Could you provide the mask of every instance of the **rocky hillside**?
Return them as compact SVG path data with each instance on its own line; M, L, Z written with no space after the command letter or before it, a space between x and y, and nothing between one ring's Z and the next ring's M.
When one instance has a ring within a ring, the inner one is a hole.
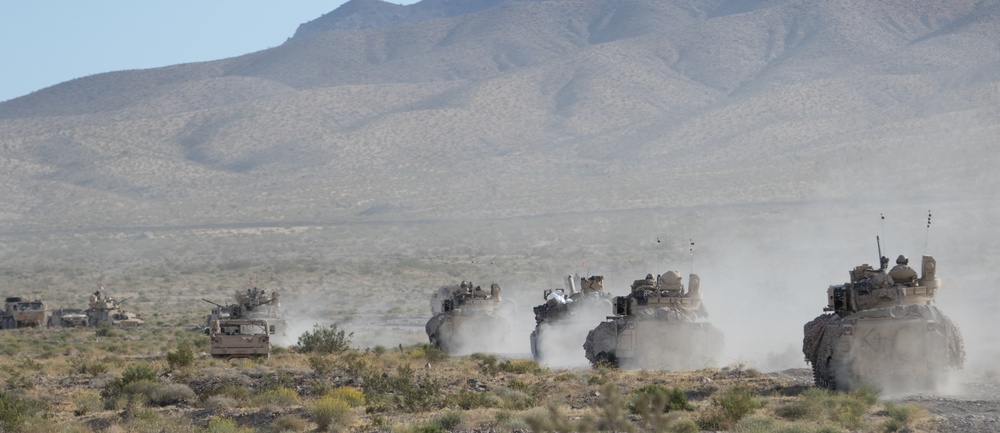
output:
M960 193L989 199L998 186L996 140L1000 132L1000 4L996 1L849 2L685 0L424 1L405 7L374 0L355 0L303 26L284 45L239 57L153 69L112 72L73 80L0 104L0 193L5 198L0 227L15 231L65 227L165 226L257 222L475 219L556 214L586 209L625 210L665 207L861 198L876 200L887 194L943 200Z

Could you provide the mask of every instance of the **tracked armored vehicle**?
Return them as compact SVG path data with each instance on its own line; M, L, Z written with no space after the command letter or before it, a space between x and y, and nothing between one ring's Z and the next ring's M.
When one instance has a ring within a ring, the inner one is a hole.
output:
M4 310L0 314L0 329L10 329L26 327L40 327L46 325L51 315L51 313L46 304L42 300L27 301L15 296L5 298Z
M849 272L850 282L829 287L827 291L828 304L823 310L828 312L807 323L804 327L803 352L807 362L811 364L816 386L849 391L863 384L873 384L886 393L931 390L940 385L947 370L963 368L965 354L962 337L957 326L932 304L941 281L936 277L936 260L930 256L922 256L921 276L909 266L906 257L899 256L896 266L887 271L888 259L882 256L879 270L865 263Z
M269 325L264 319L239 319L223 318L209 321L210 353L212 357L225 359L246 358L259 358L268 359L270 350Z
M571 367L585 365L587 361L581 348L586 339L587 333L594 323L603 319L611 308L612 302L612 295L604 291L604 276L579 277L567 276L565 289L544 290L543 295L544 303L533 308L537 325L530 335L531 352L536 362L561 367Z
M487 290L470 282L462 281L461 284L441 287L432 298L431 307L434 314L424 327L430 343L450 354L466 354L478 352L491 352L505 341L510 329L509 323L497 313L501 306L500 286L495 283Z
M269 335L274 344L283 345L289 344L287 333L288 326L281 309L280 294L273 290L269 296L264 290L255 287L242 291L237 290L234 297L236 303L225 305L220 304L204 299L215 306L207 316L206 332L208 333L212 320L231 319L259 319L267 322Z
M686 293L679 272L670 271L654 279L651 274L642 280L637 280L632 284L630 295L614 297L613 314L588 333L584 346L586 358L594 365L607 365L629 369L649 369L682 370L703 368L714 363L720 357L723 347L723 333L706 321L707 315L699 289L700 279L696 274L690 274L689 281L690 288Z
M126 311L122 308L122 304L128 300L126 299L120 301L104 294L102 290L97 290L89 298L89 307L86 311L89 326L97 326L101 324L126 328L131 327L136 327L141 325L145 322L138 314Z

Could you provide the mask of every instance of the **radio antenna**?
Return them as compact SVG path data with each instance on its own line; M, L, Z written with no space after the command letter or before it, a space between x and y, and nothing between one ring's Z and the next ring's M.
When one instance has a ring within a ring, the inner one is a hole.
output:
M693 274L694 264L694 246L695 244L692 239L689 238L689 243L690 243L689 247L690 259L690 268L691 270L689 274Z
M884 214L880 213L881 226L881 230L882 236L881 235L882 242L885 246L886 247L886 251L888 252L888 248L887 241L885 235L884 225L885 219ZM880 251L880 259L882 255Z
M925 237L925 244L924 255L928 254L927 253L929 237L929 229L931 225L931 219L932 215L930 210L928 210L927 221Z

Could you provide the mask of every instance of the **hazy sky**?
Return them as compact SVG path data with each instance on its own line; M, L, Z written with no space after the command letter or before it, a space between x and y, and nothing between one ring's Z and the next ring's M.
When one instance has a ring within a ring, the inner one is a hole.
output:
M272 0L175 0L165 1L107 0L88 1L74 0L0 0L0 102L75 78L116 70L149 68L232 57L279 45L293 35L299 24L315 19L343 4L346 0L294 0L289 2ZM417 0L392 0L398 4L412 4Z

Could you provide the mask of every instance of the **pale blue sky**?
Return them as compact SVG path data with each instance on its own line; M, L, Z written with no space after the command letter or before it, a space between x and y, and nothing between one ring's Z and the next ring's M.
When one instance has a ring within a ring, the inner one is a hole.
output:
M298 25L319 17L343 4L344 0L0 0L0 102L69 80L98 73L128 69L140 69L233 57L279 45L293 35ZM417 0L392 0L397 4L412 4Z

